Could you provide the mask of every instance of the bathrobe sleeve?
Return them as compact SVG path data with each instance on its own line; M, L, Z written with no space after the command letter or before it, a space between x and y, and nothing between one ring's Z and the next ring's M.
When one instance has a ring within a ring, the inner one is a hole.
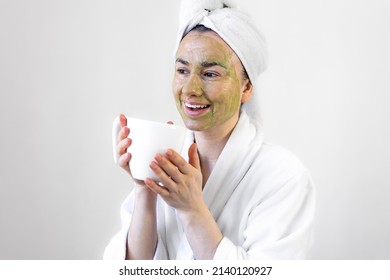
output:
M103 259L108 260L124 260L126 257L127 244L127 240L128 232L130 225L134 203L135 192L133 190L125 200L122 204L121 209L121 230L115 235L107 246L105 250ZM154 259L167 259L167 252L163 241L160 234L158 232L158 237L157 246L155 254Z
M250 206L253 208L248 217L240 217L246 224L243 233L243 244L234 244L229 238L224 237L217 248L214 259L218 260L225 259L233 260L248 259L304 259L312 242L312 226L314 217L314 191L312 182L307 171L303 170L290 179L286 181L283 186L278 186L275 191L270 193L256 205Z

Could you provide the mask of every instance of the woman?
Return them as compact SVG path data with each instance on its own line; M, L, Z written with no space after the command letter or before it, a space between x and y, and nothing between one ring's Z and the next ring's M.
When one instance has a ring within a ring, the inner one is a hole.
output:
M150 178L142 182L135 182L136 186L122 206L122 229L106 249L105 258L150 259L246 259L276 258L287 259L304 258L310 245L314 206L313 188L308 172L296 158L284 149L263 142L263 133L259 122L249 116L243 104L251 104L253 93L253 82L265 66L265 50L257 51L265 44L262 36L243 13L222 1L198 1L198 6L184 4L181 11L182 19L176 54L173 92L178 110L186 126L189 130L186 143L182 153L170 149L164 154L157 154L150 167L162 183L163 188ZM126 152L131 143L131 128L126 128L126 117L121 115L121 129L118 142L119 165L131 175L129 164L132 156ZM249 40L242 42L242 35Z

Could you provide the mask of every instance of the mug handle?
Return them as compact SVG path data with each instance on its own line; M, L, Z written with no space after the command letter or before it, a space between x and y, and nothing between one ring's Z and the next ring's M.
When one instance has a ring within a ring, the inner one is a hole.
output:
M118 138L119 132L121 128L120 123L119 116L117 116L114 120L112 126L112 140L113 152L113 156L115 164L117 164L119 160L119 156L117 152L117 148Z

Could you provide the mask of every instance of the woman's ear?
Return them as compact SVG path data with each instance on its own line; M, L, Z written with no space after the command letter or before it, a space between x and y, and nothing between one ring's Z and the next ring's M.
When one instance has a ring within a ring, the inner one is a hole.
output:
M241 103L245 103L249 101L251 98L253 94L253 88L252 84L249 79L246 79L242 87L241 99Z

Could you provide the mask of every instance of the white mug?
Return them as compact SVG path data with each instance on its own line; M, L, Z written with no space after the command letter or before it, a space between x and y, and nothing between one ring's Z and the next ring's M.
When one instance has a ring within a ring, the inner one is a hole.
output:
M132 139L132 142L127 151L132 155L130 162L130 168L133 178L140 180L144 180L147 178L151 178L157 182L159 181L149 166L157 153L165 153L168 149L172 149L180 153L182 149L186 133L186 128L175 125L132 118L127 118L127 126L131 130L128 137ZM119 118L118 116L114 121L112 130L113 142L113 148L114 160L117 164L119 158L117 151L118 135L121 128Z

